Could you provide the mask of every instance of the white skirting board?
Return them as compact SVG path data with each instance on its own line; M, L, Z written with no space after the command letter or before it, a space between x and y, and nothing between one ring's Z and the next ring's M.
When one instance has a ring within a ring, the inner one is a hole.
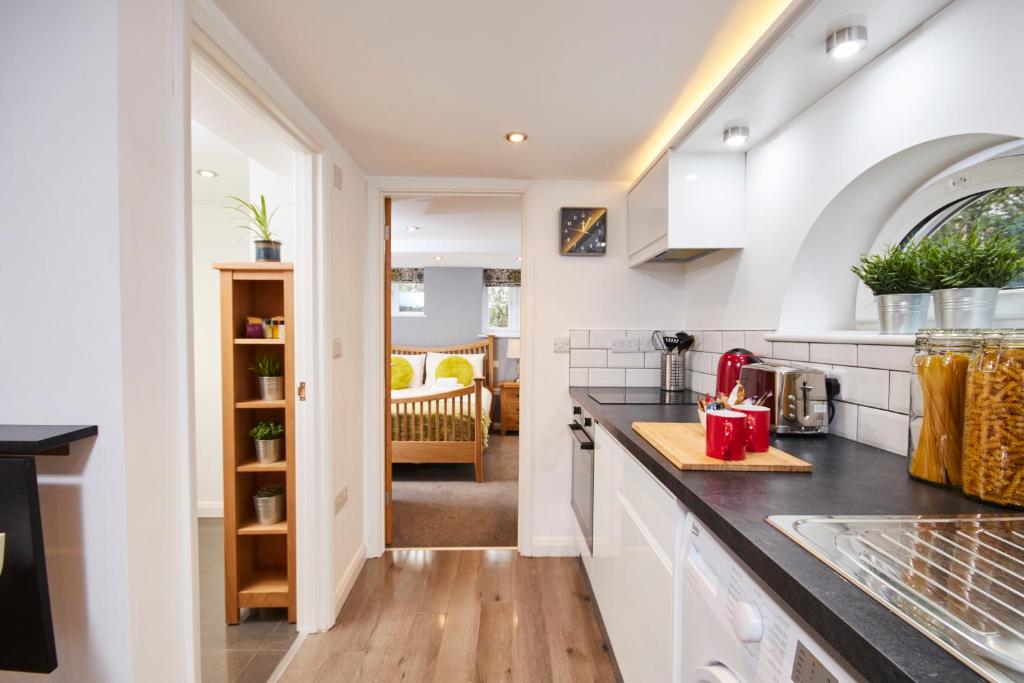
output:
M334 603L334 609L336 617L340 612L367 558L367 549L365 541L360 546L349 565L346 569L335 590Z
M223 501L197 501L196 506L196 511L197 517L204 518L223 518Z
M535 557L567 557L578 556L579 554L571 537L538 537L533 540L531 552L527 553L520 552L525 555Z

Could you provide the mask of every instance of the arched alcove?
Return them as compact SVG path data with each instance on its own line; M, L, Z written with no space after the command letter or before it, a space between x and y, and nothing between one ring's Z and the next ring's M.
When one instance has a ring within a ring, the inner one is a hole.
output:
M804 333L856 329L856 299L858 280L850 271L860 254L870 250L890 216L916 191L940 173L959 161L990 147L1007 142L1013 138L992 134L963 134L936 139L907 148L878 162L862 173L832 198L815 221L800 247L784 292L778 330L783 333Z

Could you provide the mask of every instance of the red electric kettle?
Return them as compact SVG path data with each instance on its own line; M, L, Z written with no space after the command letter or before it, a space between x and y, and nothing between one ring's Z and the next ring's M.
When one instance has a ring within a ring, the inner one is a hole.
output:
M729 395L739 379L741 368L748 364L761 362L759 358L748 350L740 348L734 348L722 354L718 364L717 373L716 394L722 394Z

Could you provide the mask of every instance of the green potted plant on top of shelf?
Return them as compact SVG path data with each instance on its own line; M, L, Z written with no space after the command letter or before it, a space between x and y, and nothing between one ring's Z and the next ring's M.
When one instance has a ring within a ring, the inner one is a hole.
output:
M269 464L280 461L283 456L282 448L284 432L284 427L279 423L272 421L260 421L249 431L249 435L254 441L257 461L261 464Z
M928 283L923 280L920 267L921 249L919 245L911 244L904 247L892 244L881 254L860 256L860 265L850 268L872 292L875 297L878 310L880 334L915 334L926 322L930 296Z
M276 239L276 235L270 228L272 220L280 206L268 212L265 196L261 194L259 204L251 202L236 196L228 196L235 202L234 206L224 207L239 212L245 222L237 227L251 232L254 236L255 262L281 262L281 242Z
M921 242L921 265L922 279L929 285L934 298L937 327L944 329L989 328L993 326L999 291L1024 270L1024 252L1017 237L1002 229L989 228L983 221L977 221L967 229L949 232L938 237L927 238Z
M259 487L253 497L257 523L261 525L272 525L283 521L285 515L284 506L285 487L281 484L270 484Z
M268 354L260 354L253 359L249 366L249 370L257 376L258 380L261 400L267 401L284 399L284 381L281 362Z

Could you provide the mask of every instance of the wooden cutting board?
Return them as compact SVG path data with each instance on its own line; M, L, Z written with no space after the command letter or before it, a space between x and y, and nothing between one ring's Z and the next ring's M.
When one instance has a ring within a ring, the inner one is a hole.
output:
M655 447L665 457L682 470L758 471L765 472L812 472L811 464L774 447L770 447L769 451L764 453L747 453L746 459L739 461L725 461L708 457L706 453L705 432L699 423L666 423L634 422L632 428Z

